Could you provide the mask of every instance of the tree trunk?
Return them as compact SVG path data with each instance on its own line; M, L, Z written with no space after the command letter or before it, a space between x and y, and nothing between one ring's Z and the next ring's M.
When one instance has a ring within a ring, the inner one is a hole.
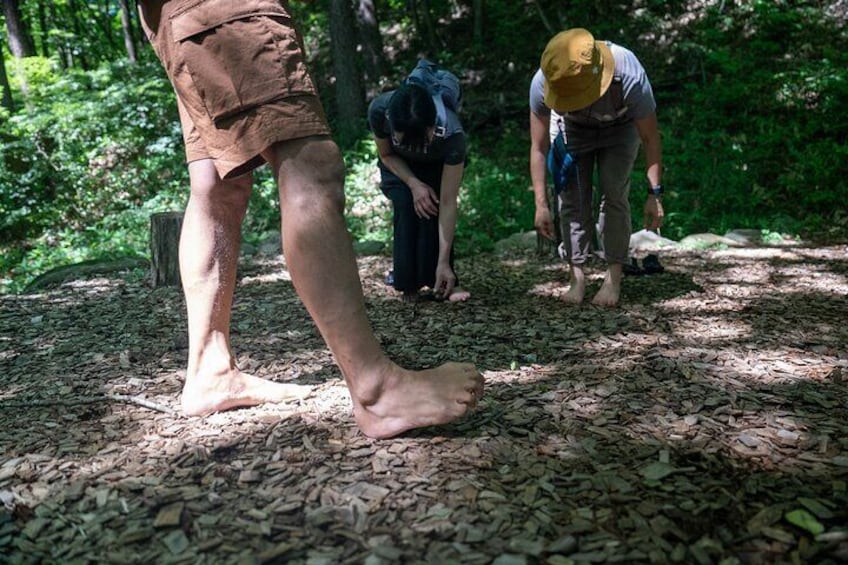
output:
M336 107L341 132L343 136L359 130L365 115L365 101L361 75L356 55L356 26L351 0L330 0L330 26L331 46L335 79Z
M407 5L411 5L416 28L420 36L423 37L426 44L424 51L425 56L438 60L437 54L446 47L436 29L434 23L430 6L429 0L409 0Z
M6 22L9 49L15 60L15 69L25 101L28 97L29 91L27 78L21 62L23 58L35 56L36 54L33 41L25 22L22 17L17 0L3 0L3 12Z
M121 19L124 41L129 61L134 64L137 62L137 55L135 42L133 34L132 23L132 15L127 0L119 0L121 11Z
M386 60L384 55L382 38L379 27L374 0L358 0L356 13L358 25L358 33L363 55L366 78L370 87L377 86L386 73Z
M75 40L79 41L83 38L77 7L76 0L67 0L68 16L70 17L72 24L72 28ZM72 49L68 49L69 58L71 59L69 66L74 66L78 62L79 66L84 70L88 70L88 62L82 51L79 52L78 58L74 56Z
M473 34L474 44L477 49L482 49L483 45L483 24L484 0L473 0Z
M22 18L18 0L3 0L3 13L5 17L8 36L8 43L10 51L15 58L20 59L37 55L36 54L33 41L25 22Z
M14 111L14 104L6 70L5 59L0 52L0 86L2 86L2 107L8 110L10 113Z
M151 215L150 234L151 264L151 281L154 287L167 286L177 286L181 284L179 265L179 241L183 220L183 212L164 212Z
M553 36L556 32L556 28L552 24L550 20L547 16L542 6L538 0L534 0L534 3L537 8L540 18L544 26L547 31L549 36Z
M44 2L37 2L37 9L40 32L39 39L39 46L41 51L41 55L46 58L49 57L50 53L49 38L47 28L48 15L47 14L47 9L49 9L50 3L46 3L48 5L46 9Z

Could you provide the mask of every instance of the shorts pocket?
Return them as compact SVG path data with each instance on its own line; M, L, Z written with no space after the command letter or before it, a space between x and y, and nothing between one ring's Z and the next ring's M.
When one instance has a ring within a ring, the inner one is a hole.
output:
M175 52L181 66L190 77L191 85L213 121L225 119L270 101L295 95L315 94L315 89L306 69L300 42L289 15L281 3L271 0L205 0L172 14L170 20Z

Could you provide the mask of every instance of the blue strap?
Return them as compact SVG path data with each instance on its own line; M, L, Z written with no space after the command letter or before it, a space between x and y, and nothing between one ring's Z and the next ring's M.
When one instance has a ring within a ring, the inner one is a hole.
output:
M560 131L555 138L550 147L547 157L547 166L552 176L554 187L554 193L558 196L565 188L576 167L576 161L573 155L568 151L562 130Z

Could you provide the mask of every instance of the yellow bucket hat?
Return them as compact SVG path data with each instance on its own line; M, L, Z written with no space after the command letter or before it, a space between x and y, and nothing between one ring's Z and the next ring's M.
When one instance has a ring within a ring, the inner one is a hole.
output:
M548 107L558 112L567 112L579 110L590 105L602 97L611 84L614 72L614 62L612 54L605 42L595 41L593 36L588 30L581 28L574 28L559 33L549 41L541 57L541 68L545 77L544 100Z

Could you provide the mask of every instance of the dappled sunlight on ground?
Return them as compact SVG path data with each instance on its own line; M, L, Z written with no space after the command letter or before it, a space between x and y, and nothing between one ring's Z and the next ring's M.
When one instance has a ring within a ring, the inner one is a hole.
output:
M349 394L326 346L286 278L283 258L257 258L242 265L233 316L233 342L241 369L273 380L314 385L314 394L296 404L235 410L201 419L178 415L187 344L182 296L178 289L153 289L117 278L67 284L34 296L0 297L7 331L0 339L0 549L16 561L68 562L94 555L110 561L294 562L488 562L507 553L534 562L601 561L691 560L697 552L715 562L744 555L761 562L781 561L789 553L838 560L848 555L848 541L840 541L847 515L848 424L843 375L848 369L848 301L841 291L847 269L841 249L766 249L663 254L666 274L625 279L620 309L565 305L556 298L566 283L564 263L534 256L461 258L457 266L473 297L466 303L402 303L384 281L391 259L365 256L358 261L372 324L384 348L400 364L413 369L458 359L476 362L487 379L479 409L454 424L377 442L364 437L354 425ZM810 511L829 537L818 539L785 519L786 512L800 508ZM589 284L596 285L603 269L593 264Z

